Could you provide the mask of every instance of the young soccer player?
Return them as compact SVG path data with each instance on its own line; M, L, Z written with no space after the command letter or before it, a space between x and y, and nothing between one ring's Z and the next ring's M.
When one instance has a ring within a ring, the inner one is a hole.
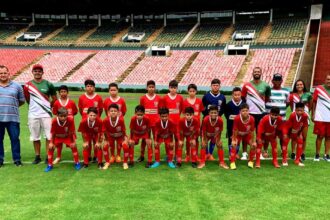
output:
M225 169L228 169L228 167L224 161L224 153L221 140L221 135L223 128L223 123L222 119L218 114L218 107L214 105L210 105L208 111L209 111L209 115L204 118L202 125L202 140L201 159L200 163L197 168L201 168L205 167L206 154L206 150L209 141L213 143L217 146L218 152L219 162L219 166Z
M164 96L163 99L162 103L162 107L165 107L169 109L169 117L173 123L174 123L177 128L177 130L179 129L179 125L180 117L182 111L183 105L183 97L179 94L177 92L178 86L178 82L175 80L171 80L169 83L169 93ZM177 155L178 146L179 142L179 139L177 139L177 136L174 136L175 140L175 155Z
M116 143L117 145L117 149L121 149L122 146L124 150L124 159L123 168L128 170L128 166L127 162L129 154L128 139L127 141L126 130L124 120L124 118L120 115L119 110L119 106L116 104L111 104L108 109L107 111L108 115L103 121L103 125L102 132L104 133L105 139L103 150L106 163L104 164L103 169L108 169L110 165L111 162L109 157L109 146L111 147L110 148L114 148ZM112 154L111 157L114 158L114 154ZM117 153L118 155L118 150Z
M200 125L201 117L200 118L201 112L205 111L204 110L204 107L201 99L197 98L196 96L197 90L197 86L194 84L189 84L188 87L188 97L184 100L183 105L183 110L184 110L188 107L192 107L194 110L194 118L197 119L198 123L199 123L198 126L200 129ZM191 156L191 152L190 145L186 145L186 156L185 161L188 162L190 161ZM198 135L196 138L196 152L198 152L198 144L199 146L198 139Z
M173 121L169 119L169 109L167 108L160 108L159 111L160 116L160 120L156 122L156 126L155 139L154 145L155 143L155 161L151 167L151 168L155 168L159 166L160 164L160 144L163 143L165 144L165 148L167 156L167 162L169 167L172 168L176 168L176 167L173 162L173 151L174 143L173 139L175 138L179 140L179 135L177 129L177 125L172 122Z
M235 161L236 159L236 147L242 142L244 143L242 144L250 145L249 160L248 165L251 169L252 168L254 167L254 157L256 148L256 144L254 136L255 128L255 124L254 117L250 115L249 114L249 105L245 103L240 106L240 111L239 115L235 116L233 124L232 149L231 147L230 158L230 168L235 171L236 167Z
M58 110L62 107L66 108L68 111L68 117L74 119L74 117L78 112L78 110L75 102L74 101L74 100L69 99L68 96L69 91L67 86L65 85L61 85L58 90L60 97L60 98L55 101L52 110L53 114L56 115L58 114ZM57 150L57 156L55 160L54 159L53 164L55 164L59 163L61 159L62 147L58 147Z
M150 122L149 118L145 116L145 109L142 105L138 105L135 109L135 114L136 115L131 118L130 126L131 134L130 132L129 149L129 154L130 164L133 165L134 163L134 146L138 144L140 139L145 141L146 144L148 148L148 161L145 168L149 168L152 164L152 152L153 154L150 136Z
M216 78L211 81L211 90L203 96L202 101L205 108L203 112L203 116L205 117L210 114L209 113L209 109L211 105L213 105L217 106L219 116L222 116L224 112L226 103L226 99L224 95L220 93L221 81ZM215 160L213 156L213 152L215 145L213 142L210 142L210 145L207 149L206 147L207 159L211 161Z
M280 111L279 107L274 107L274 106L270 108L270 113L262 118L260 122L258 127L257 138L257 142L256 163L256 168L260 168L260 158L263 145L267 145L271 144L273 160L272 161L275 168L280 168L280 165L278 164L277 155L277 142L276 138L277 134L281 132L283 123L282 117L278 115L280 115Z
M240 106L244 103L245 103L242 99L241 94L241 90L239 87L235 87L232 91L232 99L226 104L224 113L227 123L227 128L226 126L227 131L227 135L228 142L229 152L231 152L232 146L231 141L232 143L233 128L234 118L238 115L239 115L240 110ZM241 160L247 160L247 146L245 143L243 146L243 151ZM238 156L240 146L238 145L236 148L236 158L239 159L239 154Z
M159 95L155 94L155 85L156 87L155 81L151 80L147 81L147 93L140 98L140 105L142 105L145 109L145 116L147 116L150 120L150 126L152 134L153 139L155 139L155 127L156 123L160 118L158 111L161 104L161 98ZM137 161L140 162L144 161L144 155L146 144L145 140L143 139L142 138L140 156ZM149 135L151 139L151 134L149 134Z
M68 112L66 108L62 107L58 110L57 118L56 116L52 121L51 128L51 139L49 144L48 157L48 165L45 170L45 172L50 172L53 168L53 156L55 147L61 147L63 143L66 144L67 147L71 148L75 164L74 166L77 171L81 168L79 160L79 157L76 145L75 134L75 127L73 119L68 117Z
M194 112L194 108L192 107L186 107L184 111L184 117L180 119L180 125L179 123L180 133L180 137L178 153L177 158L177 162L176 166L181 168L182 154L182 150L184 143L184 139L186 139L186 145L189 150L191 149L192 153L191 152L192 158L192 167L195 168L197 167L197 142L199 134L200 127L200 123L196 118Z
M304 166L301 159L301 155L303 151L303 145L306 140L308 129L308 117L307 113L304 112L304 103L296 103L295 109L294 113L293 111L283 127L283 147L282 151L283 156L282 165L284 166L288 166L287 159L287 148L290 138L292 142L297 145L296 152L296 157L294 163L298 165L299 166Z
M80 123L78 130L78 132L81 132L83 141L83 157L84 161L83 168L87 168L89 164L90 152L90 150L93 146L98 149L97 153L98 165L99 168L102 168L102 140L103 136L102 131L102 121L98 116L98 109L94 107L89 107L87 113L87 118L83 119Z

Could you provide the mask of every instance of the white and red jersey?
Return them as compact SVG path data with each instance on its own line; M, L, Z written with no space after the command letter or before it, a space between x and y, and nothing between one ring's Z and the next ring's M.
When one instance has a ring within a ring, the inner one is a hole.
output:
M140 137L144 136L147 134L149 134L150 128L150 121L148 117L146 116L143 117L141 121L138 121L137 117L135 116L134 115L131 119L130 123L131 137L132 138L134 137L132 136Z
M251 134L255 129L255 121L253 116L249 115L248 121L244 122L241 116L241 114L240 114L236 116L235 116L233 124L233 132L238 131L238 135L241 136L245 136Z
M316 88L313 95L313 100L316 104L315 111L315 116L314 121L325 122L330 122L330 90L327 90L325 85L320 85L316 87Z
M176 94L173 98L170 94L168 94L164 96L162 102L162 107L165 107L169 109L169 116L172 121L177 125L179 124L181 112L182 112L183 104L183 98L180 94Z
M192 107L194 110L194 116L200 123L200 118L201 112L205 111L204 110L204 107L201 99L197 98L195 98L195 100L190 101L188 98L183 101L183 105L182 112L184 112L187 107Z
M304 127L308 127L308 115L304 112L302 116L298 117L296 113L297 112L292 112L289 118L283 127L283 133L284 135L293 134L298 134L302 131Z
M170 119L165 122L162 122L162 120L157 120L155 128L156 128L155 135L157 141L160 139L166 139L170 138L172 139L175 135L179 140L179 135L177 129L177 125Z
M144 106L145 110L145 114L150 120L150 126L153 127L154 127L157 121L161 119L160 118L158 111L161 105L161 101L162 101L160 96L156 94L153 95L155 96L150 97L147 93L140 98L140 105Z
M91 96L90 96L85 93L79 97L78 107L79 107L80 114L82 115L82 119L86 118L87 116L87 114L88 108L92 107L96 107L98 110L98 114L99 118L102 114L103 108L103 101L101 96L95 93Z
M185 119L187 118L181 118L180 121L179 126L180 130L180 140L184 141L184 138L197 139L199 135L200 128L199 125L200 123L194 116L190 122L189 122Z
M67 99L66 101L62 101L61 99L56 100L53 106L52 111L54 115L57 115L58 109L60 109L62 107L66 108L68 112L68 117L74 118L74 117L78 112L78 110L75 102L72 100L68 98Z
M56 117L52 119L51 129L51 133L52 139L53 139L55 144L59 143L62 141L68 143L69 143L75 140L75 127L73 119L68 117L66 121L64 123L60 123L58 117Z
M107 117L103 120L102 132L107 134L108 137L115 139L124 138L126 135L126 129L124 121L124 118L121 116L117 116L115 121L113 122L112 123L111 118Z
M78 132L80 132L87 137L88 141L92 140L93 139L98 139L102 133L102 121L100 118L96 118L96 120L92 122L90 122L88 117L81 121L78 130Z
M278 130L279 132L283 127L283 120L281 116L277 117L277 119L276 120L272 122L270 115L267 115L263 117L259 123L258 128L258 133L257 131L258 139L262 140L264 136L268 136L275 137Z
M124 98L118 96L117 98L112 98L111 96L107 98L104 101L104 108L105 112L108 112L108 109L111 104L117 104L119 108L120 115L124 117L127 111L127 108L126 103Z
M221 117L219 116L217 116L217 118L214 122L212 121L210 116L209 115L205 117L202 124L202 136L204 137L205 135L210 138L212 138L218 136L223 130L223 121Z

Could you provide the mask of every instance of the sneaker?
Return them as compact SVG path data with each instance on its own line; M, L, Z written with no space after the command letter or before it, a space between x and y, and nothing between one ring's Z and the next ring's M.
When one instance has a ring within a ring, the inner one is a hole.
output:
M185 160L183 161L187 162L190 162L190 156L186 156Z
M17 167L21 167L23 165L21 161L15 161L14 163Z
M263 158L268 158L269 156L267 151L266 151L262 153Z
M160 162L154 162L151 166L150 168L156 168L160 166Z
M90 163L92 161L92 157L89 157L88 160Z
M101 169L103 168L104 164L102 163L98 163L98 168Z
M176 167L173 162L168 162L168 166L171 168L176 168Z
M293 160L295 160L295 153L291 153L290 159L291 158Z
M284 161L282 162L282 166L287 167L288 166L288 162Z
M215 157L214 159L213 155L210 155L208 159L208 161L215 161Z
M230 169L232 170L236 170L236 166L235 162L231 162L233 163L230 163Z
M256 162L255 167L259 169L261 168L261 166L260 162Z
M82 167L83 168L88 168L89 165L84 163Z
M53 166L52 165L48 165L45 169L44 171L46 172L50 172L53 168Z
M53 162L53 164L58 164L61 160L62 159L57 157Z
M197 168L197 163L196 162L192 162L192 168Z
M144 160L144 156L140 156L137 160L137 162L143 162Z
M77 170L77 171L81 169L81 165L80 162L76 163L74 166L75 170Z
M179 168L183 165L180 163L176 163L176 167Z
M221 167L225 169L229 169L229 168L225 162L223 162L221 163L220 161L219 166L220 167Z
M97 159L98 158L94 157L93 156L92 163L97 163Z
M41 161L41 159L39 155L37 156L35 156L35 158L33 162L31 163L34 164L39 164Z
M126 170L129 168L128 164L127 163L123 163L123 169Z
M113 156L111 156L110 161L111 164L115 162L115 157Z
M324 155L323 159L327 162L330 162L330 157L327 153L327 155Z
M253 161L249 161L248 163L248 167L251 168L255 167L254 166L254 162Z
M315 163L316 162L319 162L320 160L320 155L318 154L316 154L314 158Z
M298 163L294 163L300 167L304 167L305 165L299 161Z
M264 155L263 157L263 153L261 153L260 156L260 160L265 160Z
M120 163L121 162L121 158L118 154L116 157L116 161L115 159L116 163Z
M147 164L146 162L145 168L151 168L152 164L152 162L148 162Z
M102 168L104 170L108 169L110 165L110 163L106 162Z
M302 155L301 153L301 158L299 158L303 161L305 161L306 158L304 152Z
M129 167L134 167L134 161L130 161L128 164Z
M200 163L197 168L200 169L204 168L205 167L205 163Z
M248 156L247 152L243 152L242 155L241 160L247 160L247 156Z

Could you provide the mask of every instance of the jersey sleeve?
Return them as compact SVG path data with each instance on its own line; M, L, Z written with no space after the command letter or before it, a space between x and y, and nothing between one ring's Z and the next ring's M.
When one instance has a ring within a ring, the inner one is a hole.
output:
M54 96L55 95L56 97L56 90L54 86L51 82L48 82L49 91L49 95Z
M218 118L218 119L220 127L220 132L224 131L223 130L223 121L221 117Z
M123 116L125 116L126 112L127 112L127 108L125 100L123 98L122 110L121 108Z
M102 97L98 95L98 112L99 110L98 115L101 117L103 110L103 102Z
M246 99L247 94L247 90L246 85L245 83L242 88L241 94L242 98Z
M314 91L313 96L313 101L316 102L317 102L318 96L318 91L317 87Z
M235 117L233 123L233 131L239 130L238 129L238 125L239 127L238 123L239 125L239 118L237 117Z
M225 111L226 102L226 98L223 94L223 100L221 104L220 109L219 115L222 116L223 115Z
M78 111L75 101L71 100L72 105L71 103L72 107L72 114L75 115L79 112Z
M58 100L56 100L52 108L52 112L54 115L58 115L57 114L59 108L58 107L59 102L58 104Z

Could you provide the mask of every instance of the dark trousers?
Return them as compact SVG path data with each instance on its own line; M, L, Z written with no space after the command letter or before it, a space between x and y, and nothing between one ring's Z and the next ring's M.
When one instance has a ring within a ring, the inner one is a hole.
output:
M14 162L19 161L21 160L20 151L20 142L19 138L20 132L20 124L16 122L0 122L0 162L3 162L4 160L4 146L3 142L5 133L5 130L6 128L9 135L11 143L12 157L14 161Z

